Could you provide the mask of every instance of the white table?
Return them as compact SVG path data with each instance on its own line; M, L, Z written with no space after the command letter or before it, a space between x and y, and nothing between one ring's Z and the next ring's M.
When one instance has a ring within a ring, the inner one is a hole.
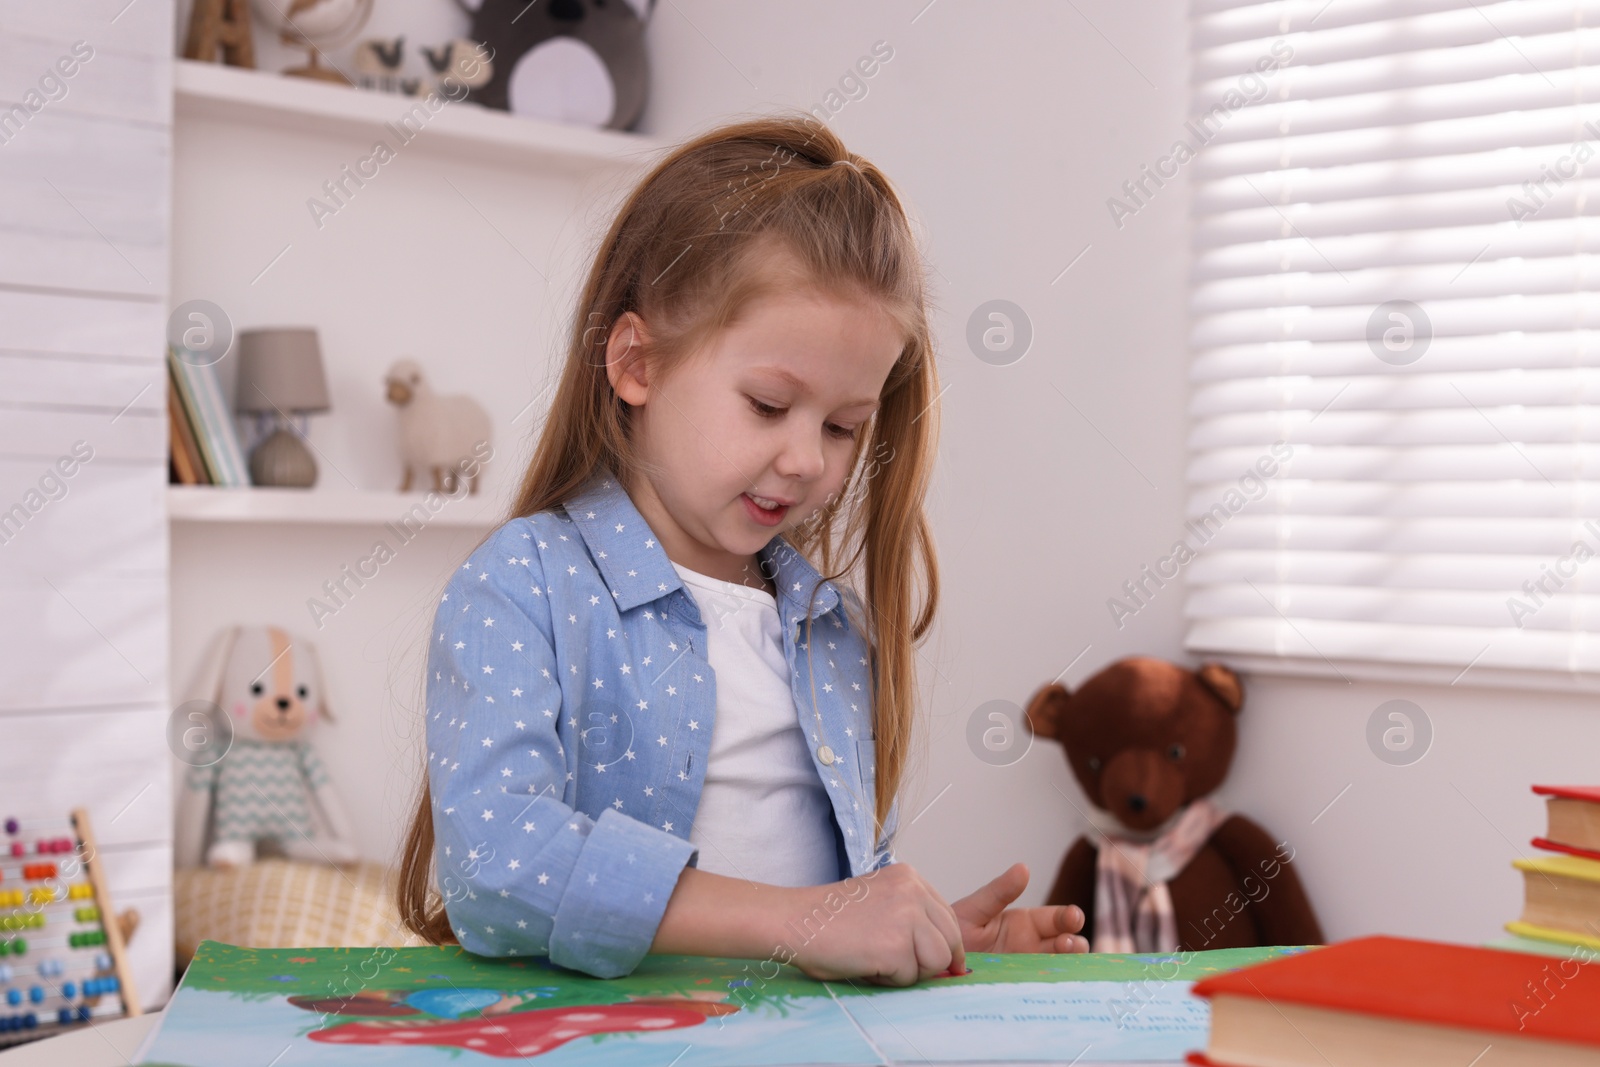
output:
M17 1046L0 1053L0 1067L126 1067L149 1031L161 1017L158 1011L131 1018L121 1018L82 1027L67 1033Z

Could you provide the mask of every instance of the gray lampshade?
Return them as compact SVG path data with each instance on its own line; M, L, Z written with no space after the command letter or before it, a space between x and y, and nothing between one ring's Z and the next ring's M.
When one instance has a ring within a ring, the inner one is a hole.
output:
M319 344L315 329L307 327L285 327L242 331L239 336L240 362L236 387L236 410L243 412L315 413L328 411L330 406Z

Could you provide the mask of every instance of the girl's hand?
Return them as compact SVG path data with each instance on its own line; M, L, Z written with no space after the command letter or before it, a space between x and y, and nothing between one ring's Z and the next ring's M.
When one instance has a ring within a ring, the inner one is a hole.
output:
M864 875L821 886L795 889L789 899L798 914L782 915L787 921L778 933L792 945L798 931L803 940L791 960L802 973L820 980L862 978L879 985L908 986L950 970L958 974L966 971L961 927L951 907L910 864L896 862ZM835 902L832 912L822 902L828 898Z
M952 907L960 923L964 948L969 952L1013 953L1089 952L1088 938L1079 935L1085 920L1084 912L1076 905L1035 907L1006 910L1006 905L1017 898L1028 883L1029 871L1020 861L972 894L954 903Z

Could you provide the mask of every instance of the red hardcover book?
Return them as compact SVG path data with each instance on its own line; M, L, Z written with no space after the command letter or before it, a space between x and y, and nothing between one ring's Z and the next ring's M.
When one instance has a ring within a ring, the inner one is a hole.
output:
M1534 839L1533 844L1539 848L1564 852L1600 861L1600 786L1567 786L1533 785L1533 792L1546 797L1548 826L1545 836Z
M1591 802L1600 805L1600 786L1566 786L1534 785L1531 790L1538 795L1552 796Z
M1229 1067L1352 1064L1416 1067L1446 1063L1479 1067L1571 1067L1600 1065L1600 966L1585 965L1582 960L1379 935L1353 940L1203 979L1192 990L1212 1002L1210 1039L1205 1054L1191 1054L1190 1063Z
M1588 849L1555 841L1545 837L1535 837L1530 841L1533 846L1542 850L1562 852L1584 858L1600 861L1600 850Z

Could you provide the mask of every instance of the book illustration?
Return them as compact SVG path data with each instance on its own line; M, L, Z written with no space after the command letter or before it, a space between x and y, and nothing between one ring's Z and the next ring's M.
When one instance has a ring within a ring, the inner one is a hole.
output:
M348 998L287 998L296 1006L340 1015L341 1024L317 1029L306 1035L312 1040L334 1045L417 1046L458 1047L497 1056L522 1058L541 1054L576 1038L629 1031L658 1031L697 1025L708 1017L739 1010L736 1005L691 994L683 998L643 997L616 1004L538 1008L537 997L555 995L559 987L549 986L517 993L483 989L424 989L416 991L370 991ZM525 1003L535 1006L516 1011Z
M860 981L816 981L773 961L650 955L628 976L601 980L533 958L477 958L455 947L254 950L205 941L200 946L140 1064L187 1067L235 1064L241 1041L297 1064L340 1063L469 1064L521 1059L552 1067L591 1061L602 1050L608 1064L692 1067L1066 1060L1090 1047L1096 1062L1175 1061L1204 1042L1209 1006L1188 993L1193 980L1303 950L1295 948L1242 949L1167 955L968 955L970 972L895 989Z

